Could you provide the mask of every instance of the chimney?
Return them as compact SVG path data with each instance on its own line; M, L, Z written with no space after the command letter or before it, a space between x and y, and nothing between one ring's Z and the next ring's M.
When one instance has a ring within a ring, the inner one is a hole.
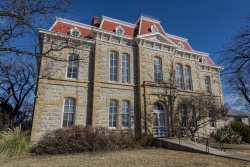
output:
M94 26L99 27L98 20L99 22L99 18L95 16L94 15L91 25Z

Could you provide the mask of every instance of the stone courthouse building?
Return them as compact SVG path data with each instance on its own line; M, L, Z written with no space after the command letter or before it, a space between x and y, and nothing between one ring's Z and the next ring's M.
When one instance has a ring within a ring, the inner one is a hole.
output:
M41 52L46 53L52 45L56 45L62 41L66 41L70 44L78 42L77 48L66 47L49 52L47 56L37 59L39 71L39 79L37 89L31 141L37 141L45 132L56 129L73 125L90 125L94 127L103 126L119 132L142 133L146 131L157 137L175 136L183 115L187 108L177 109L178 99L184 96L194 96L205 91L207 96L212 97L219 105L224 105L220 75L222 67L215 65L207 53L194 50L188 43L188 39L166 33L158 20L141 14L134 24L104 16L100 18L94 17L91 25L89 25L57 17L55 22L49 30L39 29ZM208 125L202 130L207 134L224 123L217 123Z

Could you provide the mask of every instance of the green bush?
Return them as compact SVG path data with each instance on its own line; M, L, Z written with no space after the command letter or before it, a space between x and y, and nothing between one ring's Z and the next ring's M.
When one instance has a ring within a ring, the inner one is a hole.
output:
M235 121L231 123L231 127L233 131L238 132L241 137L242 135L242 140L245 142L250 143L250 127L247 125L243 123L238 121Z
M10 129L6 131L3 131L0 135L0 156L3 157L7 157L18 156L26 154L30 152L29 141L29 132L27 131L23 131L22 132L21 127L17 127L12 130Z
M239 133L232 130L233 129L228 126L224 126L226 127L223 127L217 130L217 132L215 136L215 137L217 140L221 140L222 142L227 143L234 144L232 143L240 144L242 142L242 138L239 134Z
M90 126L85 127L83 126L75 126L77 125L66 128L58 129L54 131L46 133L36 145L33 150L35 154L64 154L84 152L103 151L112 151L116 150L129 149L149 146L160 147L161 145L157 140L150 136L144 135L139 135L135 136L130 133L115 133L115 132L103 127L93 128Z

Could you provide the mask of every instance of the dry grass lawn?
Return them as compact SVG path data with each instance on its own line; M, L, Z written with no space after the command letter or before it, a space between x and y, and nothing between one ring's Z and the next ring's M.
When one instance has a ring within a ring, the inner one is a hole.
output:
M49 156L34 156L18 158L8 159L0 159L0 167L16 167L14 166L23 167L39 167L43 166L48 167L65 167L72 166L70 167L81 166L130 166L164 166L183 167L196 166L203 167L201 166L226 167L243 167L250 166L250 162L246 162L242 161L229 159L208 155L192 153L162 149L143 149L139 150L134 150L122 151L106 153L82 154L71 155Z
M250 144L224 144L225 149L225 153L226 152L234 154L242 155L246 156L250 156ZM213 143L215 144L211 144L210 146L215 148L220 149L219 144L220 143Z

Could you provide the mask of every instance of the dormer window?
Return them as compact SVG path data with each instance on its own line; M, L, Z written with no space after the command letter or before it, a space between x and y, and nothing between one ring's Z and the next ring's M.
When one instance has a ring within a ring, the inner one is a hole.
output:
M156 25L152 25L154 26L151 26L151 32L158 32L159 31Z
M204 57L202 57L202 63L205 63L203 64L207 63L207 59Z
M183 49L184 48L184 44L181 42L178 43L179 47L179 48Z
M79 29L75 27L76 28L72 28L70 31L70 33L72 36L79 37L80 37L81 33Z
M122 35L126 32L125 31L121 26L117 26L119 27L116 27L116 33Z

